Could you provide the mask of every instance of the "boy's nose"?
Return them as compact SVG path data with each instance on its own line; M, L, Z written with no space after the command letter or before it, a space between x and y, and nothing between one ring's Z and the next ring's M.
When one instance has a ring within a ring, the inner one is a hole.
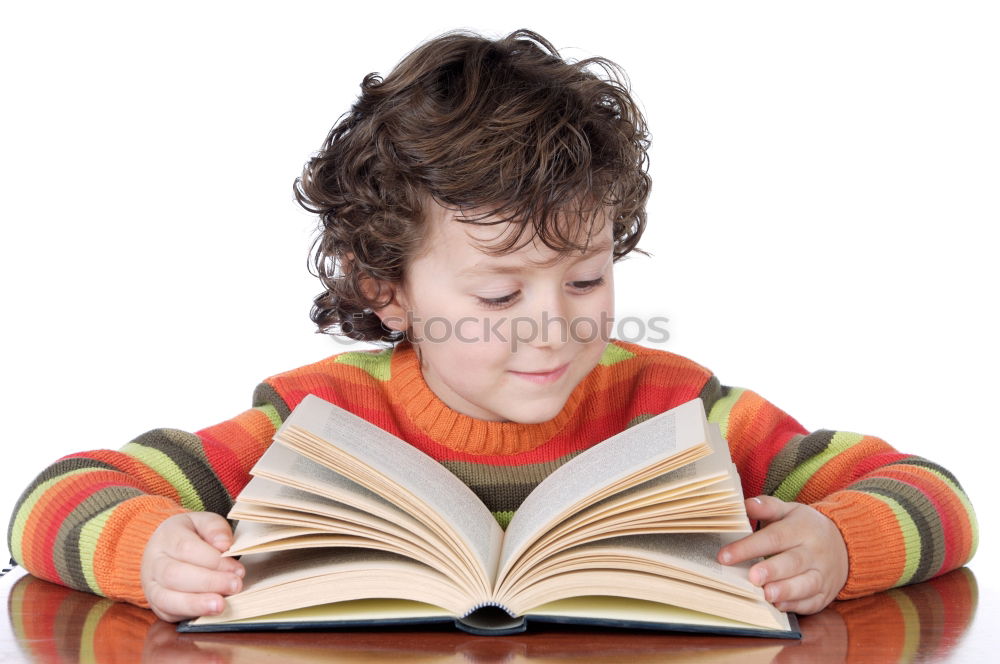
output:
M557 295L546 298L539 308L534 318L538 336L530 342L537 347L559 347L568 343L571 334L570 323L568 319L569 308L561 295Z

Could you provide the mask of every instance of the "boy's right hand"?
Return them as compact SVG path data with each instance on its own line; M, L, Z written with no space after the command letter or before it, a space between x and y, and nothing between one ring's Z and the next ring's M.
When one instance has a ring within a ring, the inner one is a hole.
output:
M143 590L153 612L163 620L174 622L198 616L219 614L223 608L223 596L236 593L241 589L244 568L238 561L220 555L232 545L232 531L226 519L217 514L206 512L192 512L172 516L163 521L150 538L144 550L140 573Z

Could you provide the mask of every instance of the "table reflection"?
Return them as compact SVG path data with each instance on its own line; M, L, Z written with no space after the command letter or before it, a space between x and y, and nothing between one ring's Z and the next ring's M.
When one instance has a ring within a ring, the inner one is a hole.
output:
M502 637L476 637L451 630L202 634L177 634L174 625L157 620L152 612L61 587L29 576L22 577L8 593L8 613L21 656L33 662L173 662L197 664L280 661L284 664L315 662L384 662L405 658L409 662L621 662L770 662L937 661L947 659L969 628L978 603L976 577L965 567L935 580L859 599L835 603L819 614L800 618L802 641L618 631L550 626L533 633Z

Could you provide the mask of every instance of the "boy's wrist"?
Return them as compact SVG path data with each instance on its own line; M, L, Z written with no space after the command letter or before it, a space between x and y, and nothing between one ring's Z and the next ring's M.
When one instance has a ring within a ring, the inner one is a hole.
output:
M905 557L902 539L894 531L895 523L886 523L884 516L875 510L872 499L860 492L841 492L832 494L810 506L828 518L837 526L846 547L848 559L848 570L846 582L836 596L837 600L852 599L890 588L894 585L899 576L898 569Z
M172 516L190 511L164 496L143 495L125 501L114 508L98 539L93 555L93 576L101 594L113 599L129 602L144 608L149 608L141 583L141 565L145 547L153 533L163 521Z

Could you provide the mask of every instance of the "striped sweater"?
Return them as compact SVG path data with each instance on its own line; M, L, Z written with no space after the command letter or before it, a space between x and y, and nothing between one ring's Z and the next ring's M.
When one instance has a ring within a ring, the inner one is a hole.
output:
M283 419L310 392L345 408L414 445L464 480L504 526L529 491L554 469L583 450L644 419L700 396L712 421L717 422L727 440L747 496L766 494L811 505L835 522L847 543L850 577L838 597L844 599L930 578L965 564L978 542L974 512L960 485L948 471L924 459L899 453L879 438L829 430L811 432L752 391L723 386L706 368L675 354L615 340L608 344L598 366L574 389L560 413L549 421L533 424L479 420L454 411L441 402L424 381L414 349L408 342L382 351L349 351L263 381L255 391L252 408L227 421L194 433L159 428L142 435L118 451L101 450L69 455L50 466L26 489L16 505L7 536L12 556L35 575L58 583L146 606L139 579L142 551L151 534L166 517L188 510L226 513Z

